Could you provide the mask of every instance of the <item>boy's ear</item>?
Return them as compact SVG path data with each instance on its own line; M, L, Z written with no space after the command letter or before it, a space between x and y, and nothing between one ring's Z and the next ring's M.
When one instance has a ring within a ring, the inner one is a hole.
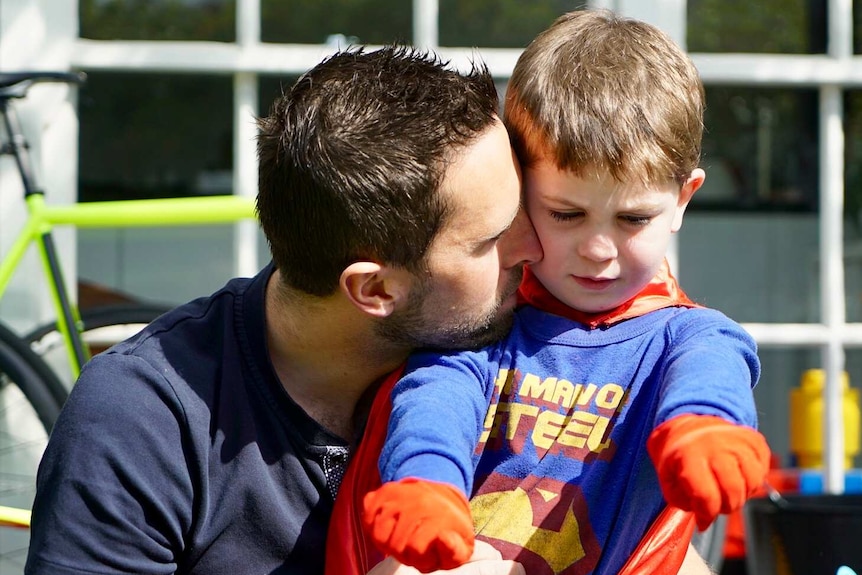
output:
M684 213L695 192L703 185L705 178L705 171L701 168L695 168L680 189L676 211L672 224L672 232L675 233L681 229Z
M395 268L368 261L353 262L343 270L340 279L340 288L345 296L360 310L370 315L381 318L390 315L401 301L407 298L410 286L409 275L405 270Z

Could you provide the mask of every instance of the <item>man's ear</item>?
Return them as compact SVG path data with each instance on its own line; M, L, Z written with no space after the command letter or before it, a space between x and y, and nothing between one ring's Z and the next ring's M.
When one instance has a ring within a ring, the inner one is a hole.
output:
M695 168L683 185L680 190L676 210L672 224L672 233L678 232L681 227L684 213L695 192L703 185L705 178L705 173L703 169L699 168Z
M344 294L359 310L376 317L385 317L391 314L399 302L407 298L410 286L409 274L404 270L382 265L375 262L363 261L352 263L343 270L340 279L340 288Z

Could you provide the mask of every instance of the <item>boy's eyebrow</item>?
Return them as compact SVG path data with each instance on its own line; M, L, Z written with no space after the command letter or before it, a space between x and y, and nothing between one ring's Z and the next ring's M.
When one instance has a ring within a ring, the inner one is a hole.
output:
M633 205L624 205L621 207L621 211L653 211L658 210L662 208L662 202L655 200L643 200L645 201L634 202Z

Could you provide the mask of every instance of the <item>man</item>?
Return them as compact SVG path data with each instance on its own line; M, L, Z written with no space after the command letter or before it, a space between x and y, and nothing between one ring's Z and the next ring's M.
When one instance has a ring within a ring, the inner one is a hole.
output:
M234 279L218 292L168 312L134 338L93 359L84 370L55 427L39 472L27 573L226 573L322 573L326 532L334 498L349 455L360 436L377 381L402 363L414 347L465 347L485 344L507 331L523 264L538 260L542 253L530 224L519 211L520 179L505 129L497 115L498 101L492 78L482 65L462 76L433 57L405 48L390 47L376 52L353 50L335 54L301 77L260 123L258 212L274 261L252 279ZM458 574L524 573L485 547ZM389 561L374 569L374 574L413 572Z

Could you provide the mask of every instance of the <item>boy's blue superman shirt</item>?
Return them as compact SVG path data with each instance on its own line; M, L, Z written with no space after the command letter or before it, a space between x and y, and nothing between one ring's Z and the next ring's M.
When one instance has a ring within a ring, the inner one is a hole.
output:
M680 413L711 415L754 427L756 418L750 390L760 373L754 343L741 327L718 312L696 306L686 297L666 268L634 299L602 316L580 314L557 301L527 272L520 293L521 303L510 335L502 342L479 350L452 354L414 354L401 377L394 373L381 387L371 411L366 431L341 488L331 522L327 574L363 574L383 558L360 529L359 514L363 495L386 482L411 476L452 484L471 496L471 509L477 538L492 543L505 557L520 561L531 575L557 574L676 573L693 527L686 514L667 510L645 442L653 428Z

